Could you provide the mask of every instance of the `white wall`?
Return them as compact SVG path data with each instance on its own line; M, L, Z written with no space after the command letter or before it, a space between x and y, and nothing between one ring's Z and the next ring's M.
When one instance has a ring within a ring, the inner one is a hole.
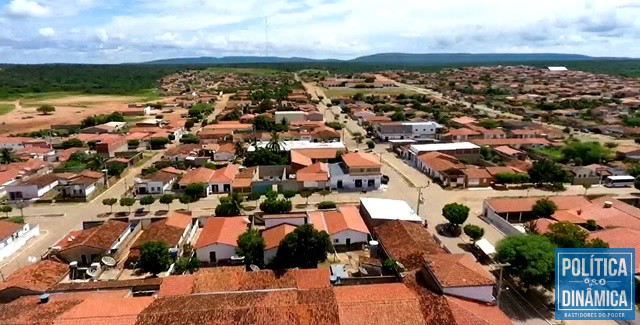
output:
M235 157L236 156L232 153L220 152L222 153L215 153L214 156L214 161L232 161Z
M306 113L301 111L284 111L280 112L276 112L275 115L275 122L280 124L282 120L285 119L289 122L294 122L305 121L306 119Z
M210 183L209 186L210 193L227 193L224 189L225 185L228 185L230 190L231 192L232 190L232 188L231 184L227 183ZM218 186L218 190L219 191L215 192L213 186L216 185Z
M230 259L234 254L235 256L235 251L236 247L224 244L215 244L207 246L197 249L196 250L196 255L199 261L208 263L210 262L214 263L218 261L210 261L210 252L215 251L217 260L225 260Z
M265 229L271 228L285 223L298 226L306 224L305 223L305 218L278 218L272 219L268 218L264 220L265 222Z
M59 182L56 179L56 181L37 190L38 197L40 197L42 196L57 186Z
M170 184L165 184L161 182L150 181L148 182L139 183L135 185L137 194L138 192L138 188L146 188L146 194L162 194L168 188Z
M29 199L38 198L39 196L37 186L33 185L19 185L15 186L11 186L7 188L7 195L10 201L11 199L11 192L22 192L22 198L25 199Z
M330 235L333 245L346 245L346 239L349 238L351 244L360 243L368 243L368 234L352 230L346 230Z
M462 297L478 301L490 302L494 302L495 300L493 296L493 286L475 286L471 287L456 287L444 288L443 291L446 294Z
M492 225L496 227L499 231L506 235L522 235L523 233L521 232L510 223L497 214L485 201L483 204L483 209L485 217L487 217Z
M330 180L331 185L331 189L335 189L339 190L338 185L338 181L342 179L343 187L340 189L347 190L374 190L380 187L381 183L381 175L369 176L357 176L343 175L341 176L332 176ZM362 187L355 187L355 180L362 180ZM370 179L374 179L374 186L370 187L367 184Z
M22 229L18 233L18 237L14 239L11 236L5 239L0 242L0 261L1 261L10 256L25 245L28 240L39 235L40 234L38 225L33 227L29 224L25 224Z

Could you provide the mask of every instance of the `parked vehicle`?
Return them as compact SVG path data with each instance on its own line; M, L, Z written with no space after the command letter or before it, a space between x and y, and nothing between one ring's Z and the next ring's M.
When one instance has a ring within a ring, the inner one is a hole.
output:
M608 176L605 181L604 184L605 187L633 187L635 178L633 176L627 175L623 175L625 176Z

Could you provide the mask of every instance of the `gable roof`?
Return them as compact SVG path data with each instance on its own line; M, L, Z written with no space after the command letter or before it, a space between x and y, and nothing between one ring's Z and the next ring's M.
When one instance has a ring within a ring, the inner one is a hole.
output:
M180 186L186 186L190 184L197 183L208 183L213 176L216 171L205 167L201 167L199 168L190 170L186 173L183 176L180 180L179 183Z
M328 211L320 212L324 222L319 225L321 228L324 224L326 226L326 230L331 236L346 230L350 230L368 234L369 232L357 206L340 206L338 211ZM315 223L312 215L311 219L317 229ZM324 230L323 228L318 230Z
M132 248L139 248L144 244L151 241L161 241L171 247L172 247L178 244L185 230L192 221L192 216L190 215L174 212L168 217L158 221L153 222L141 233L132 246Z
M318 162L316 163L301 169L296 172L296 179L299 181L327 181L329 178L329 173L328 166L326 163Z
M129 226L127 222L112 219L106 221L101 225L87 229L82 230L72 231L55 245L61 247L61 252L72 248L82 246L92 247L106 251L110 249L112 245Z
M411 222L394 220L384 223L374 228L374 232L382 247L389 256L403 264L407 270L413 270L421 268L425 256L433 254L444 254L446 252L437 242L424 226L420 224Z
M239 166L234 164L229 164L223 168L215 170L215 172L208 181L214 183L232 183L239 171Z
M265 241L265 250L271 249L273 248L277 248L282 240L286 237L286 235L294 231L298 227L288 224L284 223L277 226L266 229L262 232L262 236Z
M456 324L461 325L509 325L513 324L509 318L496 306L476 302L451 296L445 296L446 300L455 320Z
M456 169L460 169L464 168L464 164L460 162L457 158L443 153L437 152L429 152L418 156L417 159L424 163L432 169L439 172L443 172L447 170Z
M381 165L378 158L372 154L360 152L352 152L354 153L349 153L342 155L342 159L345 164L349 167L380 167Z
M63 263L52 260L42 260L37 263L20 268L7 277L6 281L0 283L0 291L11 287L15 287L38 292L42 292L47 290L52 287L61 280L68 273L68 265Z
M212 217L208 219L204 226L195 246L196 250L214 244L224 244L235 247L237 244L237 240L238 236L245 232L249 223L248 218L239 216L237 217Z
M483 286L487 286L495 284L493 277L470 255L466 253L454 254L446 254L440 254L430 255L425 258L425 266L443 288L452 287Z
M2 240L8 237L22 229L24 225L12 222L1 220L0 221L0 240Z

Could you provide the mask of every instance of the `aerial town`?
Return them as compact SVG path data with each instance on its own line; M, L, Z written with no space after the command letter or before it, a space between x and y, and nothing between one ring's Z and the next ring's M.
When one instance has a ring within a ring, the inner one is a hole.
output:
M454 324L553 324L554 248L633 248L640 253L640 197L635 196L640 159L640 80L579 71L562 67L504 66L449 68L436 72L389 70L361 73L335 73L314 68L295 72L265 69L185 69L157 80L158 97L152 100L97 102L65 102L59 98L27 101L3 117L0 129L0 275L0 323L23 324Z

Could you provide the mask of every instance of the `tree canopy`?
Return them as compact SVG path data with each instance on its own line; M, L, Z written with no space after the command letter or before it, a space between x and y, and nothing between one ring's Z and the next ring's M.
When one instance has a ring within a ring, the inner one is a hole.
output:
M319 262L325 261L328 253L333 252L333 247L330 237L327 232L316 230L311 224L306 224L298 227L284 238L280 244L274 261L277 266L283 268L292 268L296 267L305 268L315 268Z
M532 168L528 171L529 177L531 182L539 184L543 183L564 182L568 181L569 174L558 164L550 160L542 159L534 162Z
M549 226L549 231L544 235L553 243L560 248L607 248L609 247L607 243L597 238L590 240L588 238L589 234L586 230L579 226L568 222L558 222Z
M152 275L156 275L167 270L171 263L171 257L168 246L164 242L156 241L151 241L141 245L140 250L139 266L142 271L151 273Z
M244 261L247 266L253 264L262 267L264 263L264 256L265 240L256 229L249 229L239 236L237 240L237 244L236 253L240 256L244 256Z
M449 203L443 207L442 212L443 216L453 225L458 226L464 223L468 217L470 209L466 206L462 204L456 203Z
M554 253L556 246L547 237L539 235L516 235L514 236L509 236L500 241L496 248L498 261L511 264L505 270L510 273L518 276L524 285L550 285L554 283L555 261Z
M549 218L554 213L557 208L556 204L552 201L547 198L543 198L536 201L532 208L532 212L534 216L545 218Z
M288 163L288 157L280 153L277 153L267 149L263 148L259 148L254 151L248 153L244 163L245 166L249 167L261 165L284 165Z

